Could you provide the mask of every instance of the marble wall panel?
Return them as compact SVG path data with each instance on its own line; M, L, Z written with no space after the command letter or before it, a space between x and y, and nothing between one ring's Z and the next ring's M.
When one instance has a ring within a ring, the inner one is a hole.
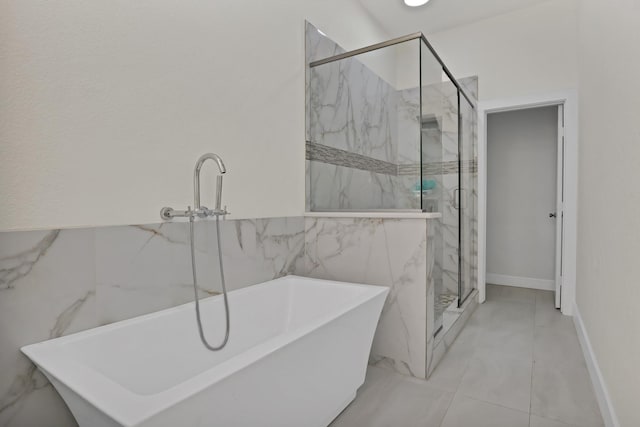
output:
M396 92L397 124L398 128L397 132L398 138L397 163L401 165L409 164L414 164L419 161L420 155L420 92L418 87L410 89L400 90Z
M370 70L355 57L311 68L309 76L310 103L309 122L309 141L385 161L394 161L396 157L396 147L393 123L395 112L395 92L390 85Z
M21 346L185 303L193 300L188 231L188 222L174 222L158 224L77 229L0 233L0 427L43 426L74 426L75 422L64 403L46 379L18 350ZM230 290L265 281L302 270L304 243L304 217L221 221L222 249L227 286ZM195 223L197 261L201 297L220 292L215 223L211 221Z
M310 116L311 80L310 76L311 68L306 65L312 61L322 59L342 53L346 50L329 38L311 23L305 20L305 86L306 100L305 104L306 120L306 141L310 141Z
M50 384L28 359L20 353L19 348L27 344L61 336L97 325L95 314L95 291L94 234L92 230L51 230L47 231L12 232L0 233L0 426L72 426L76 424L66 406Z
M312 143L347 151L365 159L378 160L392 166L392 170L381 173L380 168L350 172L349 156L341 156L342 162L323 162L319 159L309 158L306 177L307 197L306 207L311 210L418 208L404 180L397 177L397 166L399 133L405 130L398 123L397 111L398 107L398 92L387 82L363 64L357 57L343 60L307 69L306 94L307 141ZM342 52L344 50L317 30L313 25L306 23L306 63ZM351 168L361 168L362 161L357 161ZM417 162L417 149L413 158L413 164ZM413 136L414 140L420 137L416 131ZM420 179L413 179L410 186ZM375 162L367 162L375 167Z
M98 301L98 318L101 323L105 324L185 303L193 300L192 277L189 246L188 224L184 222L147 225L96 228L96 297ZM198 222L193 225L196 241L196 257L202 296L209 294L214 290L208 285L217 277L217 270L209 252L207 243L215 237L205 222Z
M371 363L388 367L404 374L424 378L426 366L425 353L426 349L427 297L432 282L426 277L433 269L427 261L427 220L410 219L340 218L306 218L305 231L305 264L306 274L311 277L386 286L391 288L383 310L373 344Z
M310 171L310 211L345 210L391 209L396 207L396 197L394 181L397 177L352 168L317 162L311 162Z
M437 319L437 314L435 309L436 299L438 292L438 288L442 286L442 276L438 270L442 268L438 264L442 255L442 250L438 247L442 245L442 241L437 234L441 233L440 219L434 219L427 222L427 249L426 254L427 260L426 281L427 285L426 292L427 315L425 356L425 379L432 373L429 369L431 363L430 358L433 353L435 341L435 333L442 323L442 319Z
M415 187L421 180L420 164L421 144L421 127L419 119L420 113L420 92L418 88L402 90L396 92L397 149L398 178L396 182L395 194L397 207L407 209L421 209L420 195L414 191Z
M185 221L144 226L112 227L96 230L96 276L99 320L104 324L159 310L192 301L194 297L190 256L189 235L189 225ZM224 267L227 289L231 290L283 276L293 272L296 261L301 257L304 243L304 226L302 217L234 220L220 220L220 227ZM221 292L215 220L195 222L196 256L199 289L201 298Z

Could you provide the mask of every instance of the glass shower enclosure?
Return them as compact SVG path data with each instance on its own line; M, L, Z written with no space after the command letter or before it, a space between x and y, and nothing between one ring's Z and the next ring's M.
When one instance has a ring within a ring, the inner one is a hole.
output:
M455 315L474 288L476 259L475 233L477 173L475 92L477 87L477 78L462 84L454 78L422 33L416 33L360 49L346 52L311 25L307 30L307 118L306 157L307 163L306 208L309 212L364 211L406 211L440 213L433 237L435 254L434 268L435 334L447 327L449 312L455 322Z

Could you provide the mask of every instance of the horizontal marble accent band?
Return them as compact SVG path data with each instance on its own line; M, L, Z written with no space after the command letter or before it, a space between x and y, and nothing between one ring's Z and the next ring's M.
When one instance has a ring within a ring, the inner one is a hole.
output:
M357 212L344 211L340 212L305 212L304 217L329 218L378 218L401 219L434 219L441 218L442 214L438 212L399 212L383 211Z
M396 164L343 150L307 141L306 144L306 159L335 165L363 170L382 174L393 175L398 175L398 169Z
M423 174L427 176L430 175L445 175L458 173L459 166L458 165L458 161L449 161L445 162L440 162L428 163L423 165ZM403 164L398 166L398 175L403 176L415 176L420 174L420 164ZM477 173L477 160L469 160L463 161L462 168L462 172L473 173Z
M415 176L420 174L420 164L403 164L397 165L393 163L350 152L349 151L307 141L306 144L306 159L335 165L395 176L404 176L408 175ZM445 162L440 162L428 163L423 166L423 171L424 175L445 175L458 173L459 166L457 161L449 161ZM462 163L463 172L473 173L477 173L477 160L467 160Z

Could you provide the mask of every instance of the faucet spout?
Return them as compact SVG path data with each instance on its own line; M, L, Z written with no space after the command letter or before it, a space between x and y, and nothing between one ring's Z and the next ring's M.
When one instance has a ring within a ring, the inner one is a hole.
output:
M220 173L217 177L216 194L216 199L215 212L221 212L222 181L222 175L226 173L226 169L221 157L213 153L208 153L201 156L197 161L194 170L194 209L197 213L201 209L200 196L200 172L203 165L207 160L212 160L216 162Z

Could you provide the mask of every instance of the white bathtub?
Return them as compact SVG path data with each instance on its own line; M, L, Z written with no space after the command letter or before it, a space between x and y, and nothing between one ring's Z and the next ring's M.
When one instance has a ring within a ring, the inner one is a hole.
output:
M383 287L361 285L288 276L228 293L231 311L231 335L227 347L218 353L204 349L198 337L192 303L56 339L23 347L22 351L41 369L63 398L81 427L131 426L316 427L326 426L347 406L364 380L368 357L377 323L388 289ZM215 344L224 334L224 315L221 295L202 300L201 310L207 338Z

